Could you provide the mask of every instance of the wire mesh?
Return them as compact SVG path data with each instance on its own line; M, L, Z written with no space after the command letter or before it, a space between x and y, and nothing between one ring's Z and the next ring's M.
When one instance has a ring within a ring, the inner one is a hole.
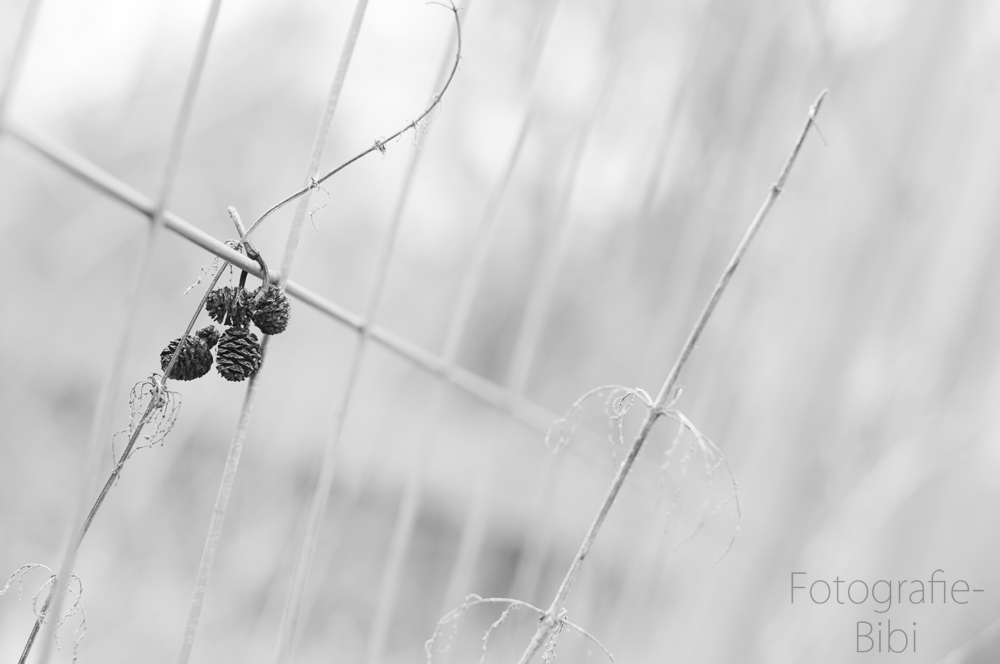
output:
M327 661L418 661L439 617L465 606L432 661L478 661L488 634L490 663L518 656L539 618L523 605L462 601L470 592L547 606L638 421L599 394L564 423L578 432L557 458L541 442L574 398L598 384L658 385L816 91L834 81L846 94L830 97L827 150L795 174L773 234L763 236L693 359L684 404L750 480L754 538L713 569L707 566L730 535L730 519L698 520L704 493L718 490L690 452L700 442L658 430L591 555L567 614L624 661L817 661L841 648L832 625L788 609L774 589L793 561L843 566L856 551L895 556L890 524L912 537L910 564L931 564L920 551L949 545L892 517L939 525L944 503L970 531L990 533L988 480L948 470L969 462L990 478L996 455L985 446L940 444L981 437L995 384L979 366L990 357L997 238L991 173L996 159L995 13L970 0L942 10L914 2L867 32L841 3L476 2L456 86L415 139L383 143L378 131L425 98L451 34L396 1L372 3L349 70L328 65L354 3L223 7L190 132L174 125L172 101L199 85L188 65L208 3L181 3L161 15L183 16L184 30L164 29L128 92L107 106L80 107L71 122L47 110L67 98L66 78L46 78L39 51L90 27L68 2L29 0L0 26L8 73L0 97L0 173L26 194L1 189L0 255L16 286L0 289L8 329L0 331L0 417L6 421L0 464L22 480L0 485L0 501L15 506L32 486L31 516L2 518L23 540L0 549L2 565L51 562L69 510L90 506L66 497L81 480L79 430L123 416L125 397L98 405L96 376L137 376L179 324L181 293L206 257L220 257L259 280L260 266L230 246L226 205L262 210L303 184L309 193L254 234L265 256L299 255L269 275L296 301L289 337L269 342L251 427L237 391L192 384L167 445L135 454L81 553L77 571L95 607L80 656L171 659L181 644L181 661ZM331 159L362 144L372 155L317 187L300 177L313 135ZM948 626L955 658L990 651L996 618L979 611L963 631ZM32 613L2 605L0 651L20 651ZM597 662L600 650L568 628L545 656ZM345 84L335 122L319 111L331 75ZM142 313L124 316L127 283L138 283ZM980 509L972 509L936 484L968 486ZM23 101L48 83L54 104ZM152 250L140 246L161 225L170 231ZM115 338L136 340L110 365ZM156 275L131 281L129 264ZM839 504L882 506L847 513ZM39 407L22 394L47 394Z

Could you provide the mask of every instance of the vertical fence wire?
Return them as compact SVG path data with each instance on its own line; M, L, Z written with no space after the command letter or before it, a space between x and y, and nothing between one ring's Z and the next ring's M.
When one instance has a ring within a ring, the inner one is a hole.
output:
M305 550L300 553L300 560L305 562L305 572L299 580L299 586L306 583L329 499L340 441L370 337L370 328L378 314L398 234L422 155L421 150L428 138L432 125L428 125L417 137L418 144L410 158L390 219L390 223L381 246L372 283L370 287L363 318L353 351L344 394L338 416L327 442L329 455L325 457L321 473L325 480L316 487L312 500L320 517L308 525L304 541ZM309 614L317 596L318 588L308 595L303 587L299 592L299 599L293 608L296 626L289 647L293 652L305 626L303 620ZM376 616L367 646L368 657L376 656L384 640L384 628L388 620L388 611L383 601L377 601ZM451 39L445 53L434 89L438 90L447 81L454 66L452 51L462 48L460 38L457 32ZM406 533L407 519L397 522L389 556L390 562L394 557L393 551L400 551L410 536ZM394 572L391 564L384 575L379 597L386 597L394 592L395 582L391 578ZM403 498L404 510L415 511L414 495L412 490ZM349 500L348 509L355 504L359 497L357 490ZM460 23L470 3L457 11Z
M645 552L638 563L629 566L622 584L623 588L611 608L606 612L616 616L616 624L610 633L609 643L628 643L629 630L640 624L635 618L636 614L645 610L648 594L655 590L664 558L670 553L666 533L663 528L657 527L650 530L640 551ZM653 214L668 159L674 146L680 119L698 72L697 66L707 42L707 37L711 19L703 16L689 57L683 70L687 72L669 103L660 132L650 170L643 191L642 201L637 220L641 223ZM635 242L641 241L643 233L641 228L635 228L633 237ZM657 313L657 317L665 317L672 308L664 307ZM660 330L667 322L653 323L652 330ZM710 16L712 12L710 7L706 14Z
M524 70L524 76L527 104L514 144L501 171L501 175L492 188L480 221L471 259L461 281L461 290L448 324L443 350L443 358L451 365L455 364L467 329L475 296L481 284L489 254L495 243L498 226L497 215L521 156L529 134L538 113L535 86L543 52L551 34L552 28L561 0L549 0L542 11L541 25L535 35ZM438 615L446 614L471 584L476 561L485 536L490 497L494 486L494 461L501 444L512 434L512 423L506 419L485 442L486 453L478 468L474 494L463 521L457 554L448 578Z
M569 237L565 217L588 136L605 98L613 67L609 67L594 114L585 125L574 146L570 161L570 174L559 197L554 218L558 229L552 255L543 260L541 273L535 276L540 288L534 288L521 327L508 381L517 395L523 394L541 335L544 329L545 312L549 309L555 286L555 280L566 253ZM496 226L494 219L519 157L536 111L530 105L503 174L491 194L481 226L483 240L477 243L470 270L474 278L463 280L463 295L452 318L445 344L444 360L451 365L455 362L474 298L475 288L481 279L489 248L493 243ZM162 226L163 214L173 188L179 164L181 150L197 88L207 55L208 47L221 0L214 0L199 44L194 67L189 78L181 113L171 141L163 187L152 216L153 222L143 253L146 257L151 250L157 229ZM383 584L389 588L388 601L379 602L384 627L374 633L380 634L369 652L377 656L369 661L378 662L384 651L385 626L388 620L386 609L391 607L398 577L398 570L412 534L412 521L419 507L419 488L422 484L417 480L408 490L397 525L399 538L396 557L390 556L391 565L387 567L387 573L395 566L393 581ZM230 452L213 516L213 527L218 516L218 529L211 527L202 562L203 568L208 557L207 573L211 573L211 564L225 512L228 495L239 459L239 454L246 431L246 422L253 399L255 382L252 380L248 387L240 420ZM420 155L418 151L413 157L394 217L380 256L374 282L370 292L364 321L369 324L377 313L399 223L413 171ZM314 149L310 172L313 177L318 173L319 161L347 69L343 56L329 101L326 108ZM300 199L283 257L281 273L283 283L288 277L308 205L308 194ZM333 438L335 451L360 366L366 334L364 330L359 334L340 417ZM463 531L463 545L460 550L471 550L460 554L453 571L467 571L469 559L474 562L482 535L467 537L476 528L467 526ZM148 276L148 260L140 260L140 267L134 283L133 296L129 301L129 310L138 309L138 300ZM304 559L302 584L307 580L312 554L315 548L315 532L311 541L308 527L295 573ZM15 53L20 53L22 42L27 44L27 36L41 0L34 0L30 5ZM12 65L0 102L0 119L5 110L18 68ZM129 331L134 323L134 312L127 320L118 356L122 365L127 356ZM356 42L366 0L359 0L352 23L353 38ZM544 34L546 35L559 0L550 0L545 20ZM196 593L202 593L197 602L199 611L208 577L201 583L203 569L200 569ZM186 634L180 662L186 662L190 654L190 646L193 641L193 630L190 643ZM533 66L537 68L544 42L544 38L536 40ZM108 385L120 382L121 365L116 372L112 372ZM316 493L325 503L330 490L320 491L320 481ZM456 577L454 573L448 587L453 590L454 580L469 574L461 574ZM470 513L479 511L478 503L486 501L474 501ZM278 662L284 661L279 639ZM107 423L102 422L103 428L109 427L111 415L107 415ZM70 558L68 564L60 568L61 573L73 564ZM93 447L104 438L95 435L96 442L87 447ZM298 622L299 616L292 611L293 624ZM43 650L43 662L47 661L48 649ZM324 455L324 471L327 466L327 455ZM329 475L333 475L331 459ZM282 621L284 635L286 621ZM326 474L321 471L321 479Z
M234 434L227 455L200 562L178 658L178 664L187 664L190 660L208 585L211 577L231 494L249 425L250 415L257 391L258 378L263 371L258 371L249 381Z
M6 131L7 123L6 113L10 98L17 85L24 66L24 62L34 33L34 29L41 6L41 0L29 0L24 13L16 41L7 70L2 89L0 89L0 135ZM25 660L39 631L43 618L37 618L28 639L21 656L21 662ZM59 576L56 581L41 610L42 617L48 609L53 594L58 586ZM77 522L79 515L75 515L73 523Z
M542 24L534 39L525 68L524 76L528 99L528 104L512 149L509 153L499 179L491 189L482 217L478 224L477 237L473 245L473 254L463 279L458 297L447 327L442 355L446 363L455 364L464 337L475 296L481 282L489 254L494 245L497 226L496 217L500 204L504 198L515 169L520 159L526 140L537 114L534 88L544 48L548 41L554 19L561 0L549 0L543 9Z
M57 575L52 587L54 595L49 615L56 615L56 620L46 621L39 663L46 664L50 658L56 624L62 606L62 594L58 590L72 572L79 545L75 530L85 514L89 496L94 493L100 479L100 448L109 435L115 408L114 396L119 390L141 304L141 297L146 288L152 268L152 253L164 222L164 212L172 194L179 168L182 151L222 0L212 0L198 43L191 70L186 83L180 109L170 140L161 191L151 216L152 221L137 258L125 307L125 320L120 328L109 370L100 391L87 445L87 456L85 494L78 500L66 537L67 543Z
M211 577L229 503L248 429L252 408L256 398L258 382L262 369L250 377L236 426L227 455L200 561L178 659L178 664L187 664L190 660L207 590ZM234 208L230 208L230 213L240 236L245 237L247 232ZM266 352L268 338L265 334L261 347L262 361Z
M332 488L337 456L344 425L349 412L366 349L370 326L378 312L403 213L419 158L414 154L407 170L406 177L378 256L373 282L369 290L362 323L352 353L345 387L337 417L326 441L318 480L311 499L309 515L294 569L292 582L288 595L279 641L277 661L281 664L292 657L300 630L307 586L314 556ZM456 33L456 48L461 49L460 33Z
M357 1L339 58L333 82L324 107L324 111L312 147L305 185L310 185L319 174L320 165L332 122L356 45L367 6L367 0ZM311 189L298 200L287 239L280 270L280 284L283 289L287 283L308 209ZM248 386L240 421L230 452L230 459L237 463L245 432L244 420L248 418L255 394L256 381L252 381ZM225 515L225 505L235 477L236 468L227 461L227 467L224 473L213 519L221 530L221 522ZM211 562L214 557L214 548L217 544L217 538L215 542L206 541L205 552L210 555L203 557L203 565L207 562L210 573ZM282 649L283 639L279 636L277 659L282 662L287 655ZM281 635L286 627L283 619ZM267 339L266 335L263 344L266 348ZM209 536L211 540L213 531L211 527Z
M375 611L366 651L367 662L378 662L382 659L402 572L410 546L422 498L427 461L433 450L436 432L443 418L443 412L449 390L448 386L440 385L435 391L430 410L432 414L430 427L424 433L415 451L415 460L410 465L390 539L387 558L380 579ZM492 243L492 221L508 184L530 126L533 113L530 109L521 127L514 151L508 161L500 180L491 193L481 222L479 236L487 239L475 242L476 253L462 284L459 300L447 329L442 359L445 366L453 368L488 251ZM535 38L528 60L528 77L533 79L545 40ZM417 152L412 158L400 198L401 203L407 194L421 153ZM543 34L547 34L557 0L549 0L545 10ZM353 494L347 501L345 512L349 512L356 503L358 496ZM451 60L446 56L439 77L442 81ZM471 2L466 2L461 11L463 18L467 15ZM306 616L314 603L307 602ZM311 594L314 601L319 590ZM398 212L402 213L402 207L397 205Z
M34 31L34 29L41 6L43 0L29 0L25 10L15 46L12 53L3 87L0 91L0 133L4 128L4 123L9 100L19 80L23 70L24 62Z
M322 157L329 134L334 114L338 105L368 4L368 0L358 0L355 7L338 63L336 71L312 149L306 182L307 187L319 176ZM311 197L311 191L307 191L298 201L288 235L280 269L282 287L288 282Z
M568 159L566 176L560 187L550 218L544 225L550 228L553 238L540 262L516 339L507 381L510 388L519 394L525 393L529 376L551 307L560 272L566 259L573 236L569 212L583 161L593 130L604 111L609 100L620 69L621 55L620 45L626 2L616 2L614 6L609 39L614 50L612 60L607 66L594 104L579 130Z
M567 253L570 236L566 216L585 148L591 131L609 100L611 91L620 68L620 42L625 16L619 3L615 6L610 33L615 54L605 73L598 99L575 144L570 159L569 175L563 186L553 215L556 239L543 259L541 273L537 274L515 348L508 381L512 393L522 395L526 388L536 349L543 331L546 312L550 310L558 274ZM554 457L550 456L535 506L536 522L525 542L525 554L520 559L514 574L514 596L530 593L539 580L544 557L544 546L540 541L544 536L544 519L553 495L554 475L559 467ZM483 514L488 507L488 495L491 482L480 480L463 533L459 554L442 608L442 614L456 601L461 587L468 587L481 539L485 532Z
M606 67L596 100L580 129L569 158L568 173L561 186L549 225L553 230L554 239L550 242L533 285L518 334L508 379L509 388L519 395L526 392L530 373L554 298L559 274L568 256L570 243L573 237L570 210L585 154L595 127L604 113L620 74L623 57L623 38L627 28L628 2L616 2L614 6L608 33L608 43L612 50L611 60ZM557 473L562 461L561 457L549 455L532 511L533 518L524 542L524 553L516 565L512 592L515 597L530 597L541 578L546 552L546 522L550 513Z
M423 497L423 481L427 470L449 390L440 384L433 394L431 408L436 415L430 426L421 435L409 463L407 475L392 531L387 554L378 585L375 610L367 644L365 662L369 664L379 664L383 661L392 617L399 591L403 567L406 561Z
M250 414L255 398L259 373L250 379L236 430L229 451L204 548L179 664L187 664L190 654L204 596L211 573L220 536L249 423ZM358 0L339 59L333 82L324 107L323 115L314 140L306 180L307 186L318 176L323 153L359 34L368 0ZM293 216L280 269L281 286L287 285L309 204L311 191L307 191L299 200ZM269 337L265 335L262 344L262 351L266 352ZM246 236L246 230L240 225L241 236Z
M673 256L660 280L665 286L679 281L679 275L690 271L697 276L688 278L699 284L703 279L711 282L712 276L706 272L713 263L709 258L713 244L719 236L716 232L708 233L701 231L696 219L712 214L712 206L705 204L695 209L693 216L678 227L673 244ZM697 288L687 288L676 299L661 297L657 300L662 303L655 314L645 346L653 350L650 365L657 367L672 354L671 342L681 343L686 332L686 322L697 315L702 291ZM703 183L700 187L705 201L713 201L721 191L733 191L731 165L721 158L724 147L721 141L708 141L692 171L704 168ZM707 37L717 13L715 9L725 4L712 2L703 20L698 49L688 68L690 75L683 94L689 94L689 88L697 83L696 64L707 45ZM766 48L766 44L753 42L762 39L749 31L733 48L731 60L747 61L760 57L760 51ZM719 91L723 99L730 96L737 77L728 77Z
M409 467L399 508L390 539L387 558L383 568L378 588L375 611L367 645L366 661L370 664L379 664L383 658L390 624L400 581L400 577L421 504L423 479L428 464L448 389L439 385L435 391L431 408L435 415L429 428L420 438ZM389 239L393 239L402 220L423 152L419 149L412 151L402 186L398 194L390 225ZM451 68L452 54L457 45L457 36L453 36L445 50L433 90L439 89L446 79ZM386 267L382 272L381 280L376 283L374 293L381 294L388 265L391 244L386 249ZM472 1L466 0L460 12L460 18L464 24ZM421 144L425 144L429 137L431 124L424 133ZM370 316L375 316L377 302L372 305Z

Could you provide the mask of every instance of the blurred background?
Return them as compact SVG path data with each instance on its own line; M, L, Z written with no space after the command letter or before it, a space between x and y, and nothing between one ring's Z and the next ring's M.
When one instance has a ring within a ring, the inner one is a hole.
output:
M1000 433L993 409L998 398L1000 90L1000 4L981 1L465 0L462 61L452 87L427 123L343 171L315 193L291 279L361 315L380 276L386 279L375 320L381 327L535 404L534 416L515 418L377 344L367 343L355 382L349 379L358 333L296 300L289 330L271 341L192 659L196 662L274 662L286 601L324 451L336 441L335 477L308 581L294 661L418 662L438 620L468 593L513 598L547 607L619 463L642 414L640 404L611 421L608 390L585 401L572 419L579 425L558 456L546 442L546 427L590 389L613 383L656 393L721 271L771 185L820 90L830 92L786 186L684 371L678 408L726 454L732 477L669 420L658 422L566 605L568 617L601 640L620 662L840 662L856 653L856 623L886 619L919 635L911 663L1000 661ZM148 218L95 190L6 131L0 135L0 262L9 279L0 300L0 578L31 562L57 567L84 485L87 436L120 330ZM227 205L251 220L303 184L310 150L354 7L351 2L223 2L169 208L220 241L234 236ZM174 387L184 399L177 424L163 443L131 457L84 543L74 569L83 580L87 627L80 662L175 662L219 481L246 388L212 374ZM160 194L170 137L208 5L205 0L44 0L5 113L9 124L47 136L153 200ZM447 9L414 0L373 0L366 13L323 161L326 170L403 127L424 109L452 52L454 24ZM112 428L127 428L130 385L159 370L159 351L182 332L205 286L184 294L212 255L167 231L155 246ZM969 602L895 607L790 601L791 571L815 579L927 580L935 568L980 590ZM434 662L478 661L484 633L504 607L477 605L448 627L434 646ZM15 661L33 621L30 598L46 578L37 570L0 599L0 659ZM538 620L521 608L490 635L486 662L516 661ZM0 62L8 72L27 2L0 1ZM292 216L290 205L254 234L267 261L279 264ZM554 655L567 661L605 661L597 647L566 630ZM465 289L473 295L463 335L449 337ZM409 167L418 160L396 235L390 231ZM61 631L57 661L70 661L76 616ZM376 266L388 239L394 250L384 276ZM107 440L101 482L113 467Z

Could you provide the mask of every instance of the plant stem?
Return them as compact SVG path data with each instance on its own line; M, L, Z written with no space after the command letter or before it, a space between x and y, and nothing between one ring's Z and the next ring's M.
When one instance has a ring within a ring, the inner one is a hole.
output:
M251 411L257 392L257 380L260 374L260 370L250 378L237 426L228 451L223 474L218 491L201 559L178 660L178 664L187 664L190 659L206 593L213 569L231 494L238 468L249 425ZM262 354L266 348L267 336L263 337Z
M453 12L456 26L457 45L454 63L444 84L438 93L433 95L431 103L421 114L386 139L378 140L371 146L333 169L318 177L314 177L308 184L265 211L250 227L245 236L251 234L264 219L289 203L306 194L345 168L367 155L376 151L383 152L386 144L398 138L407 131L417 128L422 121L437 107L446 92L449 88L456 73L461 60L462 45L461 24L458 9L452 4L448 9ZM284 269L282 271L282 280L287 279Z
M44 621L44 619L54 595L55 583L55 579L53 579L51 588L42 607L30 633L17 664L25 664L32 647Z
M119 477L125 462L129 457L143 429L156 409L158 402L155 394L131 436L127 445L100 493L91 508L72 546L74 557L110 490ZM43 624L57 587L56 581L54 581L26 642L19 664L24 664ZM181 338L185 339L190 333L207 300L208 296L221 276L228 263L223 263L214 276L200 303ZM158 389L165 392L167 377L175 364L183 345L179 342L163 374L164 377Z
M200 34L190 72L186 82L180 109L170 138L161 190L156 203L150 214L151 225L136 265L131 288L125 308L125 322L121 328L111 367L100 393L87 444L88 458L85 491L89 491L98 477L97 452L109 429L114 410L112 395L120 382L138 317L142 294L148 284L153 264L151 257L162 228L165 224L165 214L176 182L184 144L220 8L221 0L212 0ZM38 663L47 664L50 658L62 602L62 594L57 591L71 576L82 535L74 538L71 530L63 557L50 591L51 611L56 617L44 630ZM110 487L106 486L86 523L83 534ZM70 520L71 529L80 515L79 506ZM39 619L43 624L47 612L43 611ZM22 657L26 658L30 649L30 641ZM120 472L120 463L112 476ZM141 426L136 428L136 436L141 430ZM165 390L165 382L158 387ZM184 344L178 343L178 352ZM35 2L29 11L38 6Z
M528 664L548 639L558 624L558 615L578 577L583 562L589 553L600 530L653 426L662 414L662 410L675 386L680 374L705 326L753 238L779 195L826 95L827 90L823 90L810 108L806 122L777 179L747 230L694 326L651 407L648 411L629 451L619 468L596 515L587 532L549 608L543 617L531 641L519 660L519 664Z
M283 664L292 660L301 621L306 603L306 591L321 528L328 505L343 426L350 408L363 361L372 323L378 311L385 278L402 215L405 194L415 171L411 167L408 171L402 194L397 201L391 224L383 243L377 260L374 279L369 291L363 317L357 326L358 333L352 354L337 418L324 444L322 457L306 520L305 529L292 571L292 577L284 608L275 660L276 664ZM382 152L385 144L393 140L409 129L414 129L437 106L453 80L461 59L462 47L460 11L452 4L448 9L453 12L455 23L455 51L454 60L441 88L423 113L389 138L378 141L370 148L319 178L313 177L309 185L262 215L251 227L250 231L274 210L297 197L306 194L314 187L363 156L377 150ZM283 285L289 271L283 264L281 271ZM369 653L378 650L369 646ZM291 256L286 252L286 261Z

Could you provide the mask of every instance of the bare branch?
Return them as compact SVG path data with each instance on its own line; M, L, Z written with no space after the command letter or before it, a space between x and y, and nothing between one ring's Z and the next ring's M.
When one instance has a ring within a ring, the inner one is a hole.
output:
M324 174L311 180L309 184L283 199L266 211L252 224L243 237L249 236L266 218L286 205L311 191L336 174L360 159L374 152L384 154L386 145L411 129L415 130L419 125L440 103L444 95L450 87L461 60L462 46L461 24L458 10L453 3L449 3L448 9L453 13L456 27L457 45L453 66L440 91L433 95L430 103L422 113L413 120L387 138L376 140L371 146ZM445 5L436 2L431 4Z
M706 324L750 243L779 195L824 99L827 91L823 90L810 108L807 119L776 181L771 187L765 200L747 230L682 348L642 425L626 457L622 463L553 600L530 643L519 660L519 664L527 664L542 647L556 625L556 618L578 577L583 561L588 555L599 532L654 424L662 415L679 376Z

